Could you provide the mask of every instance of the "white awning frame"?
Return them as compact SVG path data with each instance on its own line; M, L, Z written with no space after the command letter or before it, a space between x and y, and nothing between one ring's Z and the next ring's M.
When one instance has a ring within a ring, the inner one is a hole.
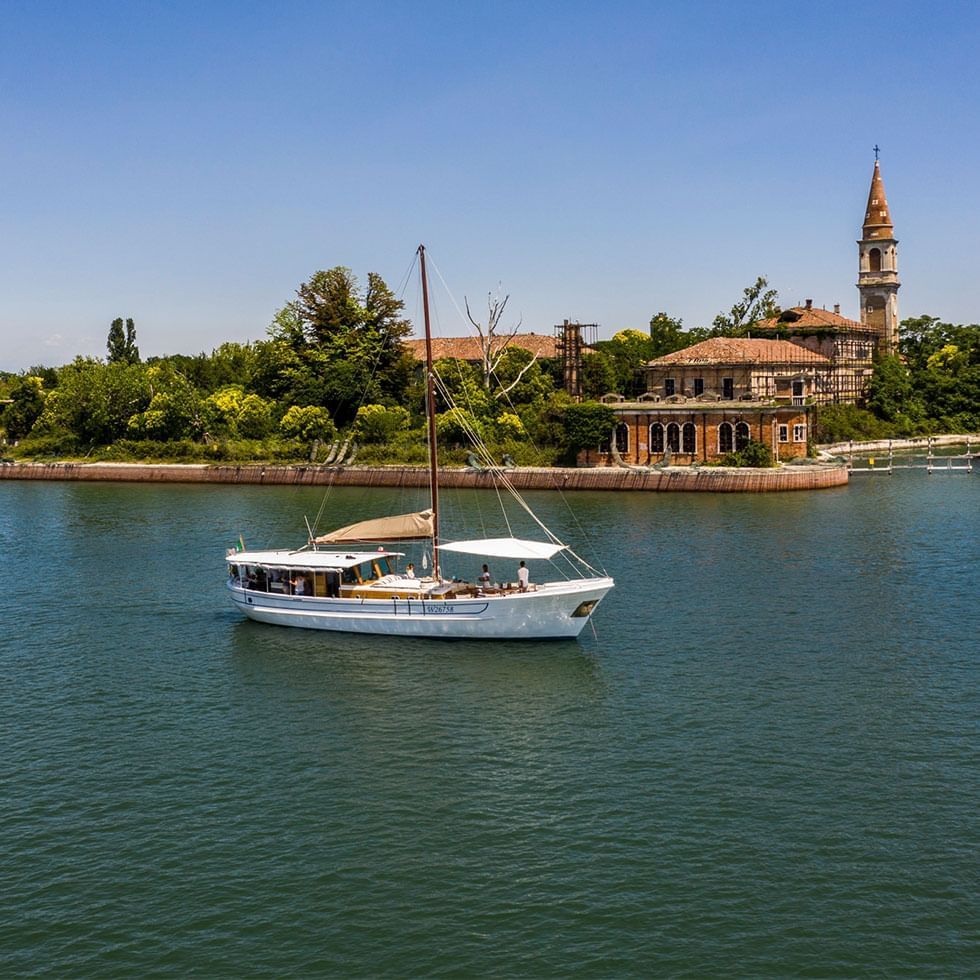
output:
M439 545L439 550L444 551L498 558L537 560L547 560L566 548L566 545L513 538L497 538L493 539L479 539L451 542Z

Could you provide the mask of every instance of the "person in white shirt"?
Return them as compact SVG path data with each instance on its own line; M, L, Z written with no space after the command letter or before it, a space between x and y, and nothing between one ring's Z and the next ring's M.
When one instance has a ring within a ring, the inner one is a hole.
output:
M414 563L409 563L406 568L405 577L412 579L416 578L415 577Z
M520 591L524 592L528 590L529 580L529 570L526 566L525 562L521 560L519 567L517 576L518 578L518 584Z
M491 575L487 564L483 564L481 573L478 578L481 587L489 587L491 580Z

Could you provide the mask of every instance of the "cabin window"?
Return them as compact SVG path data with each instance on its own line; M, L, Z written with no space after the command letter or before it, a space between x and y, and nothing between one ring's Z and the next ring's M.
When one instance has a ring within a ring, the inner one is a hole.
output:
M728 453L733 451L734 447L734 431L731 423L726 422L719 424L718 443L719 453Z
M878 248L872 248L869 253L869 257L870 271L875 272L880 272L881 270L882 259L881 252Z
M675 394L675 379L671 378L664 379L664 392L665 396L671 396Z
M693 392L696 397L704 393L704 378L694 378L693 381Z
M667 445L671 452L680 452L680 426L676 423L671 423L667 425L666 434Z
M696 427L694 423L689 422L684 424L682 432L682 444L683 452L687 454L695 454L697 450Z
M797 443L806 442L806 424L795 424L793 427L793 441Z
M736 424L735 429L735 447L736 451L740 451L746 447L750 440L750 432L748 423L743 421Z
M649 440L651 453L663 453L665 445L664 430L664 425L658 422L651 424L650 429Z
M780 443L789 443L789 426L786 424L780 424L778 428L778 439Z

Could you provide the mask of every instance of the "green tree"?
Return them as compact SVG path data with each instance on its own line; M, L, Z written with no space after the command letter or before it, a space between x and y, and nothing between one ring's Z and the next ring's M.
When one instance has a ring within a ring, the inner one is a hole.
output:
M386 444L392 442L399 433L409 429L410 416L408 410L400 406L390 407L373 404L362 406L358 411L355 424L357 438L366 443Z
M399 398L410 379L413 365L401 342L411 331L410 325L402 316L403 304L376 273L368 273L366 288L361 290L350 269L339 267L317 272L297 290L297 298L278 312L268 331L274 346L259 353L258 384L287 403L324 406L337 419L350 422L365 397L376 402Z
M146 370L146 377L150 387L151 399L145 410L133 413L127 423L127 427L131 434L163 441L196 438L204 435L216 417L207 402L188 379L168 365L155 365Z
M32 430L32 434L65 431L72 433L85 445L107 445L126 434L129 418L146 409L152 396L152 389L147 371L142 365L119 363L102 364L96 360L80 358L59 370L58 385L47 397L44 409Z
M460 408L454 408L436 415L437 437L441 445L472 445L471 431L482 438L482 426L473 413L466 409Z
M609 406L596 402L584 402L570 405L565 409L564 418L567 446L574 451L590 448L597 448L604 439L608 439L615 423L616 415Z
M598 342L595 346L599 354L606 356L609 360L612 371L611 385L602 392L592 391L588 394L597 395L613 390L628 396L638 394L644 387L641 369L654 355L654 343L650 336L640 331L632 329L625 329L615 333L610 340ZM589 387L588 379L583 377L584 386Z
M761 276L753 284L745 288L741 299L735 303L728 313L719 313L713 320L713 331L714 335L735 336L744 336L752 325L762 319L774 316L778 313L777 298L778 294L775 289L768 288L768 280Z
M663 311L652 316L649 325L650 346L648 360L655 359L684 348L691 343L688 333L683 330L682 320L673 318Z
M877 359L869 389L867 403L870 410L878 417L887 421L896 421L900 419L914 419L920 415L920 407L916 399L910 373L900 358L895 355L884 355Z
M582 358L581 381L584 395L586 399L594 399L618 389L621 380L617 372L617 366L612 356L601 349L597 349L594 353L584 354Z
M491 381L491 389L495 399L508 405L525 405L537 402L550 396L554 389L554 381L545 364L530 352L520 347L510 346L498 360Z
M503 439L519 440L527 438L527 432L523 423L519 416L513 413L504 412L497 417L494 424L498 438Z
M136 332L133 318L127 318L124 325L122 318L117 318L112 321L108 334L107 343L108 359L109 363L118 363L131 365L139 363L140 359L139 351L136 342Z
M316 439L327 440L335 438L337 434L336 427L327 412L322 408L315 406L303 406L293 405L288 408L280 421L280 431L288 437L310 442Z
M44 409L46 395L41 377L27 375L16 379L10 390L11 404L7 405L0 418L9 438L19 440L29 433Z

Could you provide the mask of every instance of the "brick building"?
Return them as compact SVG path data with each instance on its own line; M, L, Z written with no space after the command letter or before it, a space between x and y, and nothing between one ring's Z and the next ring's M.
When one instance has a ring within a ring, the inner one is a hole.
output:
M784 405L754 401L710 402L694 399L680 399L661 403L648 401L620 402L612 405L617 417L614 448L608 444L579 454L578 464L590 466L615 465L617 455L623 463L638 465L652 465L668 458L675 465L717 461L727 453L742 449L752 439L768 446L778 461L805 456L811 429L813 407L805 405Z
M644 368L647 392L634 403L608 397L618 418L615 445L582 455L593 465L613 464L617 455L624 461L642 465L661 460L668 454L674 463L710 461L744 445L750 438L767 444L779 459L804 455L812 424L813 405L863 402L870 382L876 353L896 350L899 325L897 243L876 155L859 247L858 287L861 303L861 321L843 317L837 304L832 312L814 307L811 300L753 325L750 338L714 338L649 362Z

